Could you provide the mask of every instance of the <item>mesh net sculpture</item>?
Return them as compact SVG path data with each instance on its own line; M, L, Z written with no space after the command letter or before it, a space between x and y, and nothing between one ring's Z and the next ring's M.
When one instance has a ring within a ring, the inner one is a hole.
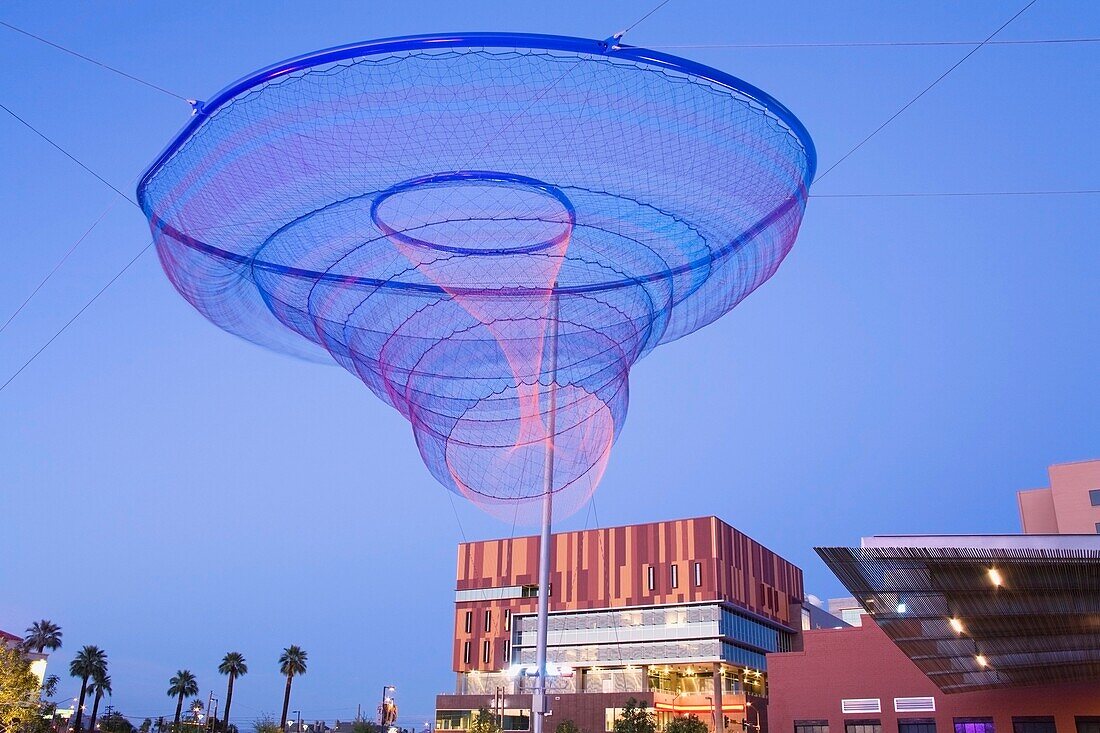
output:
M443 486L510 520L542 517L542 588L547 586L550 511L570 513L585 502L597 486L627 411L629 369L652 348L703 327L731 309L774 273L795 240L816 162L811 138L798 120L769 95L720 71L646 49L572 38L509 34L467 34L391 39L347 46L289 60L242 79L205 104L139 181L138 199L149 219L163 268L178 291L201 313L227 331L278 350L337 361L409 421L425 464ZM545 670L545 623L540 623L539 670ZM546 594L540 594L540 622L545 620Z

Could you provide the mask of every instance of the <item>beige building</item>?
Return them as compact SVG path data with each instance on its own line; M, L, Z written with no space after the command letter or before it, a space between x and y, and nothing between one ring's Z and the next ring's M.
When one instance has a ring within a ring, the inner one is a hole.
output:
M1052 465L1049 469L1050 487L1019 491L1017 495L1023 532L1027 534L1100 534L1100 459Z
M28 651L24 651L23 655L30 663L32 673L38 678L40 686L44 681L48 655ZM22 642L22 637L2 630L0 628L0 646L14 649L19 647Z

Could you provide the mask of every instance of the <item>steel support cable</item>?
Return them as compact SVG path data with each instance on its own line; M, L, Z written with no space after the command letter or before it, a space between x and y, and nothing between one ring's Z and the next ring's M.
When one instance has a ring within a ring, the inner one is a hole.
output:
M817 175L814 182L819 181L861 148L865 144L874 137L934 87L990 41L1031 7L1038 0L1031 0L1027 4L1001 25L980 43L969 51L939 76L871 132L823 172Z
M104 285L99 289L93 297L89 300L57 331L28 359L0 386L0 393L5 389L32 363L100 297L146 252L151 248L154 242L151 240L120 270Z
M1 20L0 25L35 40L80 59L179 100L186 102L191 106L195 101L158 85L73 50Z
M117 204L117 200L113 196L111 202L87 229L81 234L47 274L43 277L0 327L0 334L4 331L54 275L64 264L80 245Z
M1100 189L1078 189L1074 190L1043 190L1021 191L965 191L943 192L908 192L886 193L841 193L823 194L813 193L809 194L809 198L924 198L947 197L1010 197L1033 196L1058 196L1091 195L1100 194Z
M1100 42L1100 37L1082 37L1078 38L1048 38L1038 39L994 40L983 42L979 40L886 41L816 42L732 43L702 44L646 44L647 48L656 49L792 49L803 48L856 48L966 46L1024 46L1028 45L1083 44Z
M7 106L0 102L0 108L59 152L128 202L140 210L140 206L133 199L93 170L53 140Z
M97 300L147 251L152 247L154 241L150 241L57 331L0 386L0 393L4 390ZM36 135L125 200L140 209L136 202L64 148L5 105L0 103L2 109ZM5 326L10 322L58 268L96 224L93 224L62 259L9 319ZM105 211L100 220L106 215Z

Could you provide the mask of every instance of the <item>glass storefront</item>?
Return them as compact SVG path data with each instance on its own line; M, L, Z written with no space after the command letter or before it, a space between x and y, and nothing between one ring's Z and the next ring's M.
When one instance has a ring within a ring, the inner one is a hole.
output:
M464 731L469 729L479 713L479 710L437 710L435 730L456 731ZM489 711L496 720L504 722L500 730L507 731L527 731L530 727L530 709L503 709L502 717L493 711Z

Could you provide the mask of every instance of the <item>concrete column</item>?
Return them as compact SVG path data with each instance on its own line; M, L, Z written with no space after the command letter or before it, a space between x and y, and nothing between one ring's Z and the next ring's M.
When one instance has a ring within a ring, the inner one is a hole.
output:
M720 662L713 665L713 680L714 730L718 733L724 732L724 718L722 698L723 689L722 680L722 666Z

